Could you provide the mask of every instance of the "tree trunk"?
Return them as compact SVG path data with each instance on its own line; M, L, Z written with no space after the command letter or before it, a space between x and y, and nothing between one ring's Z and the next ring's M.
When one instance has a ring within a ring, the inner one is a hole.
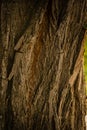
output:
M32 1L24 0L21 3L21 0L7 1L3 0L0 6L1 8L1 26L0 30L1 34L0 39L1 39L0 50L0 124L1 130L85 130L85 125L84 121L85 113L85 91L83 77L83 62L84 46L84 42L82 42L84 36L85 30L83 27L85 22L86 12L86 0L41 0L36 0Z

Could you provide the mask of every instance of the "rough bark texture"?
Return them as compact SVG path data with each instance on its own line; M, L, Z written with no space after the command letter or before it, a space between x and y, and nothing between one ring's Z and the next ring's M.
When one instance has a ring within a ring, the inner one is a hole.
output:
M16 0L12 1L9 0L0 2L1 12L1 16L0 25L1 23L0 31L1 35L0 36L1 41L0 46L0 126L1 130L85 130L85 126L84 121L85 112L84 99L85 99L83 81L83 61L84 45L82 41L84 36L85 31L83 27L85 22L86 12L86 4L87 0L33 0L27 1L29 0L18 1Z

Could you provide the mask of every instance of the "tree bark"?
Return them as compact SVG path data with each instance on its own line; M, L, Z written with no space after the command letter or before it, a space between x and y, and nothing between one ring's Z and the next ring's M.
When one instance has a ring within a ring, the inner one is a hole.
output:
M85 113L85 92L83 76L83 66L84 44L83 40L85 32L84 25L86 21L86 10L87 0L50 0L43 0L45 1L37 0L32 1L24 0L18 0L7 1L3 0L0 6L1 8L1 20L0 18L1 26L0 30L1 34L0 55L0 124L1 130L85 130L85 125L84 121Z

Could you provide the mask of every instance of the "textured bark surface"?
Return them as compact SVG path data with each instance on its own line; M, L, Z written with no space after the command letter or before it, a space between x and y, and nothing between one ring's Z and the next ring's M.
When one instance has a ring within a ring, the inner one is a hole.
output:
M82 41L84 36L85 31L83 26L86 21L86 0L45 0L43 1L39 0L29 1L25 0L21 1L13 0L11 2L8 0L2 2L0 6L1 8L1 18L0 37L1 41L0 46L0 126L1 130L85 130L84 118L85 114L85 108L84 101L85 103L85 98L83 82L83 63L84 45Z

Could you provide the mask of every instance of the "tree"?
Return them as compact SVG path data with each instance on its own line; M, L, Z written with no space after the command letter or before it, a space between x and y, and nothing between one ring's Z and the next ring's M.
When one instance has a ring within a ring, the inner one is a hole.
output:
M1 6L1 26L0 30L1 34L0 55L0 67L1 71L0 72L1 75L0 80L0 118L1 130L85 130L84 115L85 117L85 108L84 104L85 98L85 93L83 75L83 63L84 45L82 41L85 33L84 24L86 21L86 7L87 1L85 0L48 0L36 0L32 1L24 0L23 1L19 0L18 1L14 0L10 1L10 0L5 1L2 0Z

